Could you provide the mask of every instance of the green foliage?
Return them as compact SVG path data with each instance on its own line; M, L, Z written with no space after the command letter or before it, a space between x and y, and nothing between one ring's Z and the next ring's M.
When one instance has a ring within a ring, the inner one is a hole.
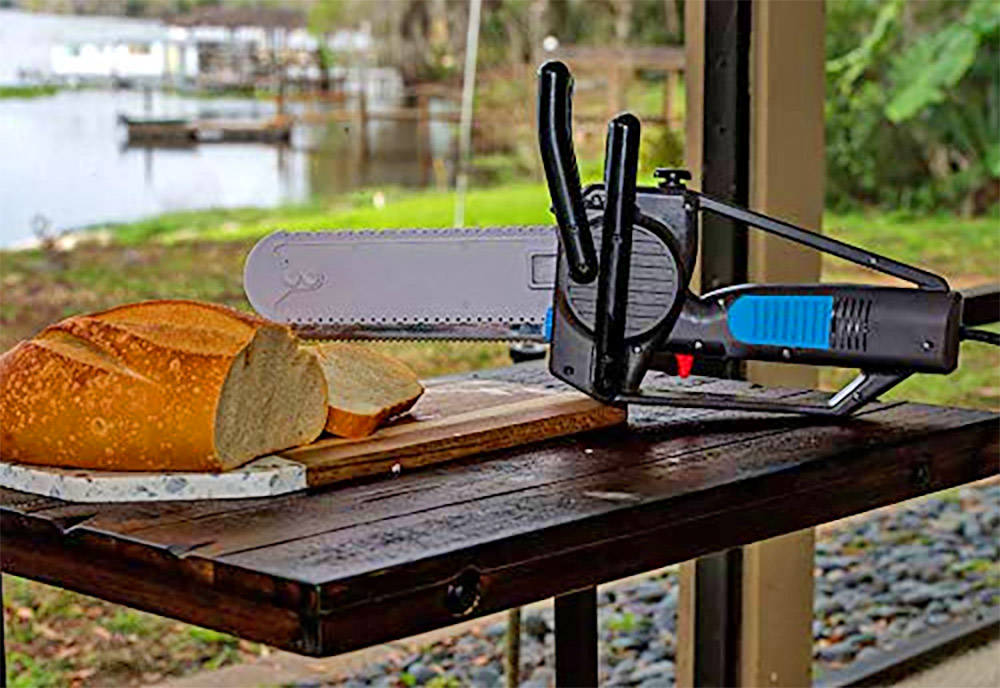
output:
M665 126L648 127L643 130L640 148L640 175L651 176L656 167L667 167L680 168L684 167L684 141L678 133Z
M335 31L346 23L347 17L352 8L349 0L322 0L313 4L308 10L307 25L310 32L318 36Z
M239 643L236 638L227 634L205 628L192 626L188 630L189 636L194 640L200 643L209 644L219 644L225 646L235 646Z
M1000 196L1000 7L991 0L930 0L926 2L844 0L828 5L827 48L827 99L826 108L828 187L829 202L834 208L867 203L912 210L949 209L975 215L985 212Z
M13 651L8 653L7 660L9 666L10 688L57 688L63 685L64 677L62 673L63 666L51 666L45 661L37 661L27 654L21 652Z
M124 608L119 610L112 616L104 620L101 625L111 632L126 635L137 635L144 634L148 629L148 624L146 620L140 613Z
M276 209L257 208L219 209L170 213L127 224L104 227L112 232L116 239L128 243L142 243L154 238L170 241L197 239L238 239L259 237L280 227L289 230L310 230L352 228L449 227L453 221L455 195L452 191L417 193L388 189L384 191L369 191L348 195L329 208L314 204L286 206ZM540 184L514 184L499 190L472 189L466 196L466 222L470 227L500 224L543 224L551 222L546 189ZM377 193L383 203L373 202Z
M449 675L441 675L433 678L426 684L428 688L461 688L462 684L457 677Z
M607 623L607 627L611 630L617 633L628 634L635 630L638 626L638 622L634 614L630 612L625 612L612 618Z

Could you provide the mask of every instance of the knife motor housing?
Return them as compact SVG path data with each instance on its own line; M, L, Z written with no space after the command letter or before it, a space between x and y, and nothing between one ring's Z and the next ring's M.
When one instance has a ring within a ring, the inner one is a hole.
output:
M637 403L841 415L849 414L915 372L948 373L956 367L961 332L962 298L942 277L685 188L685 170L657 170L660 187L636 187L640 123L632 114L619 115L608 126L604 183L581 189L572 141L571 110L572 77L563 63L548 62L539 70L539 143L560 237L553 307L550 365L552 374L588 394L611 403ZM697 296L688 289L697 254L699 218L702 212L713 212L767 232L915 284L916 289L859 285L738 285ZM712 394L650 395L639 389L644 375L658 353L861 368L862 374L825 404L792 404Z

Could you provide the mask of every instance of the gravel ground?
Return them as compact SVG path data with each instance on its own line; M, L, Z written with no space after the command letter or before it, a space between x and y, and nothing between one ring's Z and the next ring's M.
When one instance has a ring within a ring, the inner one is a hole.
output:
M1000 603L1000 483L957 489L846 521L819 533L816 550L816 579L813 631L815 640L814 675L844 666L853 661L871 658L902 640L971 617ZM666 571L652 577L599 592L601 685L650 687L673 685L678 581L675 571ZM369 667L355 675L295 684L296 688L327 686L384 688L423 685L439 688L502 685L505 623L495 623ZM522 620L521 677L523 688L547 688L554 680L553 618L550 610L527 612Z

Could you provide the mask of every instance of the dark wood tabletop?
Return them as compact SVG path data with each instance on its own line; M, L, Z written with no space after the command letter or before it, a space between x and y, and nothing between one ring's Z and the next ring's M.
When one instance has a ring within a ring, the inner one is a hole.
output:
M398 638L810 526L995 474L998 469L998 417L992 413L888 402L867 407L859 416L837 421L707 410L630 408L629 426L480 456L402 475L266 499L105 505L75 504L8 490L0 490L0 562L4 571L306 654L324 656ZM656 386L804 398L818 393L767 389L740 382L659 377ZM539 366L525 365L485 374L532 383L551 380Z

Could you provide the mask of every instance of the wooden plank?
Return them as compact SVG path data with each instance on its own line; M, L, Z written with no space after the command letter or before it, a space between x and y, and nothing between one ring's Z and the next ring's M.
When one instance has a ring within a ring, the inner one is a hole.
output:
M743 423L730 419L713 426L711 419L699 424L696 440L691 435L680 441L698 441L711 432L728 433L771 427L777 430L797 429L697 451L689 464L660 453L673 443L649 443L630 435L614 446L594 444L594 454L642 455L636 465L535 487L528 483L524 489L474 501L475 508L459 503L327 532L323 534L221 557L221 561L296 579L306 571L311 582L361 575L365 570L383 570L403 562L414 562L508 538L533 535L529 550L540 555L555 545L548 537L538 537L539 530L570 526L569 538L581 542L597 536L596 523L609 522L609 515L643 511L643 506L731 484L738 486L752 478L838 460L829 470L841 482L850 485L850 467L858 463L852 455L865 456L867 447L889 455L916 444L924 457L927 447L941 448L941 437L958 440L964 431L981 443L979 424L991 425L994 416L905 404L844 423L810 426L795 418L748 417ZM625 523L625 536L642 525L637 521ZM980 478L996 469L990 461Z
M197 561L186 562L166 552L81 532L68 536L59 529L41 526L39 520L2 511L0 515L0 527L3 531L3 546L0 550L0 566L6 572L192 623L295 651L315 645L315 630L308 617L300 614L295 601L300 592L287 590L262 577L243 571L238 585L229 585L224 575L217 576L214 567ZM282 599L283 592L291 592L290 599Z
M36 495L0 487L0 503L11 508L25 513L29 513L62 506L66 504L66 502L54 498Z

